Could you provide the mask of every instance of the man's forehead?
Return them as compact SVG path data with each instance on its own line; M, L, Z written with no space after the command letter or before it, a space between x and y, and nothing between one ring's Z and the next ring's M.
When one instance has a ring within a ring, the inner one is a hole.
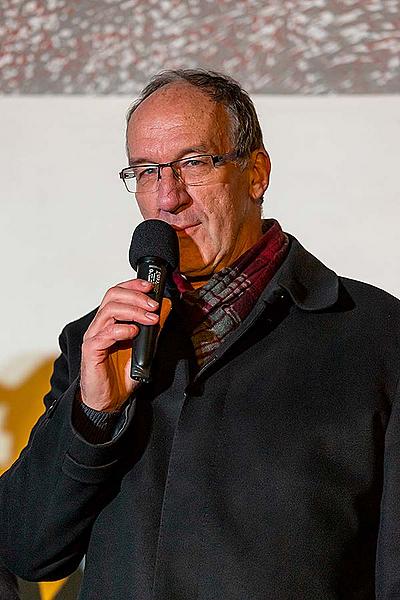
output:
M166 106L167 108L171 106L179 107L180 106L184 107L209 105L210 110L217 106L216 102L203 90L186 82L175 82L163 86L155 91L140 104L135 112L139 114L149 107L153 108L157 106L160 107Z
M184 137L181 141L184 146L201 146L207 147L207 153L213 147L225 146L230 137L230 121L226 108L209 97L201 90L189 84L170 84L158 90L143 101L133 113L128 124L127 141L131 151L140 150L137 145L142 146L142 143L158 141L157 146L166 144L165 137L169 138L168 142L172 142L173 138ZM224 147L219 150L224 151Z
M136 129L149 122L162 122L166 120L176 120L177 124L181 120L191 121L198 123L199 119L217 120L222 124L228 121L228 117L226 107L221 104L216 102L202 90L190 84L178 82L164 86L154 92L141 103L133 113L130 119L128 129L132 127Z

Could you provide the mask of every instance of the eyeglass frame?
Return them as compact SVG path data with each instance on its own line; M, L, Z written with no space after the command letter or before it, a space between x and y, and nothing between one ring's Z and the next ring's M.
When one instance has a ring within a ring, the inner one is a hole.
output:
M238 159L243 160L242 157L238 156L237 152L232 152L220 155L202 154L193 155L165 163L142 163L126 167L119 172L119 177L123 180L126 190L130 193L138 194L145 193L155 193L158 189L158 188L153 191L147 192L131 192L128 188L125 180L124 173L129 169L140 167L153 167L157 168L157 182L161 181L161 168L170 167L176 179L188 186L197 186L206 185L206 183L186 184L174 168L173 165L182 161L206 157L212 158L213 167L221 166L228 162L233 162Z

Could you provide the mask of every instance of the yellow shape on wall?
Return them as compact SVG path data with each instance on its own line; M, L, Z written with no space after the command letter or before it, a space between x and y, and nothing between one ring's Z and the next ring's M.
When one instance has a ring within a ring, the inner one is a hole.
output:
M0 385L0 446L2 450L0 454L0 473L4 472L17 458L22 449L27 443L30 431L37 420L44 410L43 397L49 389L49 382L53 365L53 358L43 361L31 375L18 386L12 387L7 387ZM54 582L41 582L39 586L42 600L53 600L66 580L66 579Z
M10 446L10 451L7 457L3 451L0 467L0 472L6 470L17 458L21 450L27 443L30 431L37 420L44 410L43 397L49 389L49 381L53 365L53 358L43 361L35 371L26 379L17 386L11 387L6 387L0 384L0 404L2 412L1 435L11 436L11 445L7 440L7 446Z

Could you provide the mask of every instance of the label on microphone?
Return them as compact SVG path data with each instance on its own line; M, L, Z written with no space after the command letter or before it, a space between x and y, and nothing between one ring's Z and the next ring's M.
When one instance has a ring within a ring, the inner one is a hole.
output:
M148 281L152 283L153 283L154 286L153 291L155 296L158 297L160 293L160 285L162 277L162 269L158 266L153 264L149 264L148 267Z

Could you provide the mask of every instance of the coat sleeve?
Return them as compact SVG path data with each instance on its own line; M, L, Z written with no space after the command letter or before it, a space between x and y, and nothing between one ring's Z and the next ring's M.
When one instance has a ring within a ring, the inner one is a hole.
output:
M15 463L0 479L0 550L2 559L8 568L23 579L32 581L59 579L68 575L76 569L85 553L92 525L100 511L116 494L123 474L121 468L124 442L134 410L134 402L128 406L126 425L116 437L104 444L91 444L76 432L71 422L72 409L79 382L79 373L71 373L71 358L72 350L67 327L60 336L61 355L55 362L50 391L44 399L46 409L32 430L28 443Z
M0 598L10 600L20 600L18 588L18 584L15 576L11 573L0 563Z
M379 535L378 534L376 569L376 600L392 600L400 598L400 379L399 377L395 400L393 404L385 438L384 472Z

